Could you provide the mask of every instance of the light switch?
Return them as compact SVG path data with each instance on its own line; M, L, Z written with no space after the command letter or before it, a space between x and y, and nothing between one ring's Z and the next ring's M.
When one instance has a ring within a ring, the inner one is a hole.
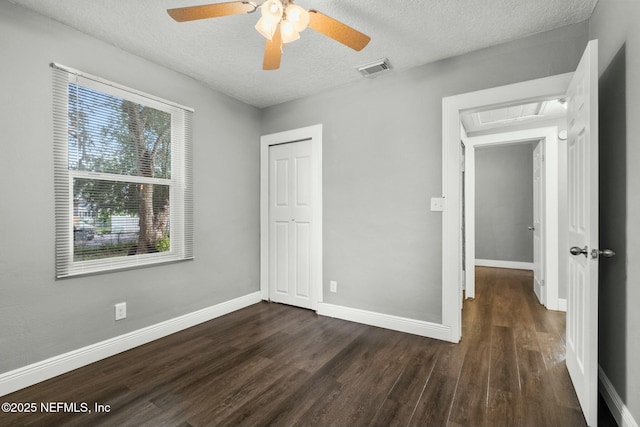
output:
M438 211L442 212L444 209L444 198L440 197L432 197L431 200L431 211Z

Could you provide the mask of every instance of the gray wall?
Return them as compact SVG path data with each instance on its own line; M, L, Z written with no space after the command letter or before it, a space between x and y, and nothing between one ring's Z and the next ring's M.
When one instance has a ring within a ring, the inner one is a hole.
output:
M600 304L599 363L636 421L640 421L640 313L637 307L640 295L640 234L640 150L640 2L628 0L599 0L589 24L589 37L599 39L600 105L600 247L614 249L617 253L616 258L600 260Z
M526 228L533 225L533 143L481 148L475 150L475 191L476 259L524 262L533 262L533 233Z
M441 322L442 289L442 216L429 210L429 197L442 195L442 97L574 71L587 42L588 26L585 22L476 52L376 78L265 109L262 120L262 133L267 134L319 123L324 125L323 177L324 217L324 300L329 303L434 322ZM338 293L328 293L329 280L338 280Z
M421 320L441 322L441 214L429 211L429 197L440 195L442 186L442 97L575 70L588 38L588 23L577 24L502 45L336 89L260 111L211 90L190 79L3 1L0 1L0 48L4 59L0 72L2 87L0 153L0 297L0 373L258 290L259 274L259 135L320 123L324 124L324 293L326 302ZM51 78L48 64L54 61L196 108L194 122L196 261L67 280L54 281L53 195L51 133ZM128 320L116 323L113 319L113 303L128 301ZM339 281L339 294L328 293L328 280Z
M2 99L0 106L0 280L0 372L4 372L259 290L259 110L210 90L199 83L4 1L0 1L0 76ZM49 63L54 61L195 108L194 122L195 250L196 260L174 264L74 279L54 280L54 221L52 126L52 81ZM128 319L115 323L114 303L128 301Z

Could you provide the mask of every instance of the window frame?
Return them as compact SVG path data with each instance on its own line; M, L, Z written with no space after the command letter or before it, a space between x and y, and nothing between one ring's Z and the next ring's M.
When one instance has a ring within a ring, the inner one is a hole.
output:
M99 273L193 259L193 188L191 126L193 109L78 71L62 65L53 63L54 80L53 84L54 112L54 173L56 278L60 278ZM69 101L68 92L71 83L171 114L171 178L157 178L69 169L69 142L68 133ZM82 179L125 182L139 184L155 184L168 186L170 205L169 217L171 242L169 251L144 254L139 254L79 261L74 260L74 179Z

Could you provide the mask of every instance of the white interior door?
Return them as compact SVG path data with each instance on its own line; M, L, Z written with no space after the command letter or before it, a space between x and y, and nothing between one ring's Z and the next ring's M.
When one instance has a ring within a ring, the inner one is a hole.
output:
M315 308L312 285L311 259L312 255L313 216L312 177L312 148L310 140L269 146L269 298L273 301L308 308Z
M597 426L597 377L598 297L598 106L598 87L597 40L589 43L570 84L567 95L568 105L567 123L568 127L568 189L569 243L573 248L565 253L568 259L568 281L566 339L566 364L588 425Z
M542 219L544 206L543 159L543 142L539 142L534 149L533 154L533 223L531 229L533 236L533 262L534 284L534 291L538 299L541 304L546 304L544 286L544 263L542 233L543 223Z

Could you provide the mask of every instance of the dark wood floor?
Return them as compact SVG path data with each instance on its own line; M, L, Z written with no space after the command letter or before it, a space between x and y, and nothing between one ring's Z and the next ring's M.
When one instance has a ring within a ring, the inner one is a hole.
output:
M0 425L147 426L273 425L364 426L585 426L564 362L565 314L545 310L533 296L531 273L523 271L479 268L477 272L477 298L464 304L462 343L454 344L320 316L309 311L278 304L261 303L107 359L1 398L0 402L86 402L92 413L0 414ZM109 413L95 413L94 404L110 405Z

